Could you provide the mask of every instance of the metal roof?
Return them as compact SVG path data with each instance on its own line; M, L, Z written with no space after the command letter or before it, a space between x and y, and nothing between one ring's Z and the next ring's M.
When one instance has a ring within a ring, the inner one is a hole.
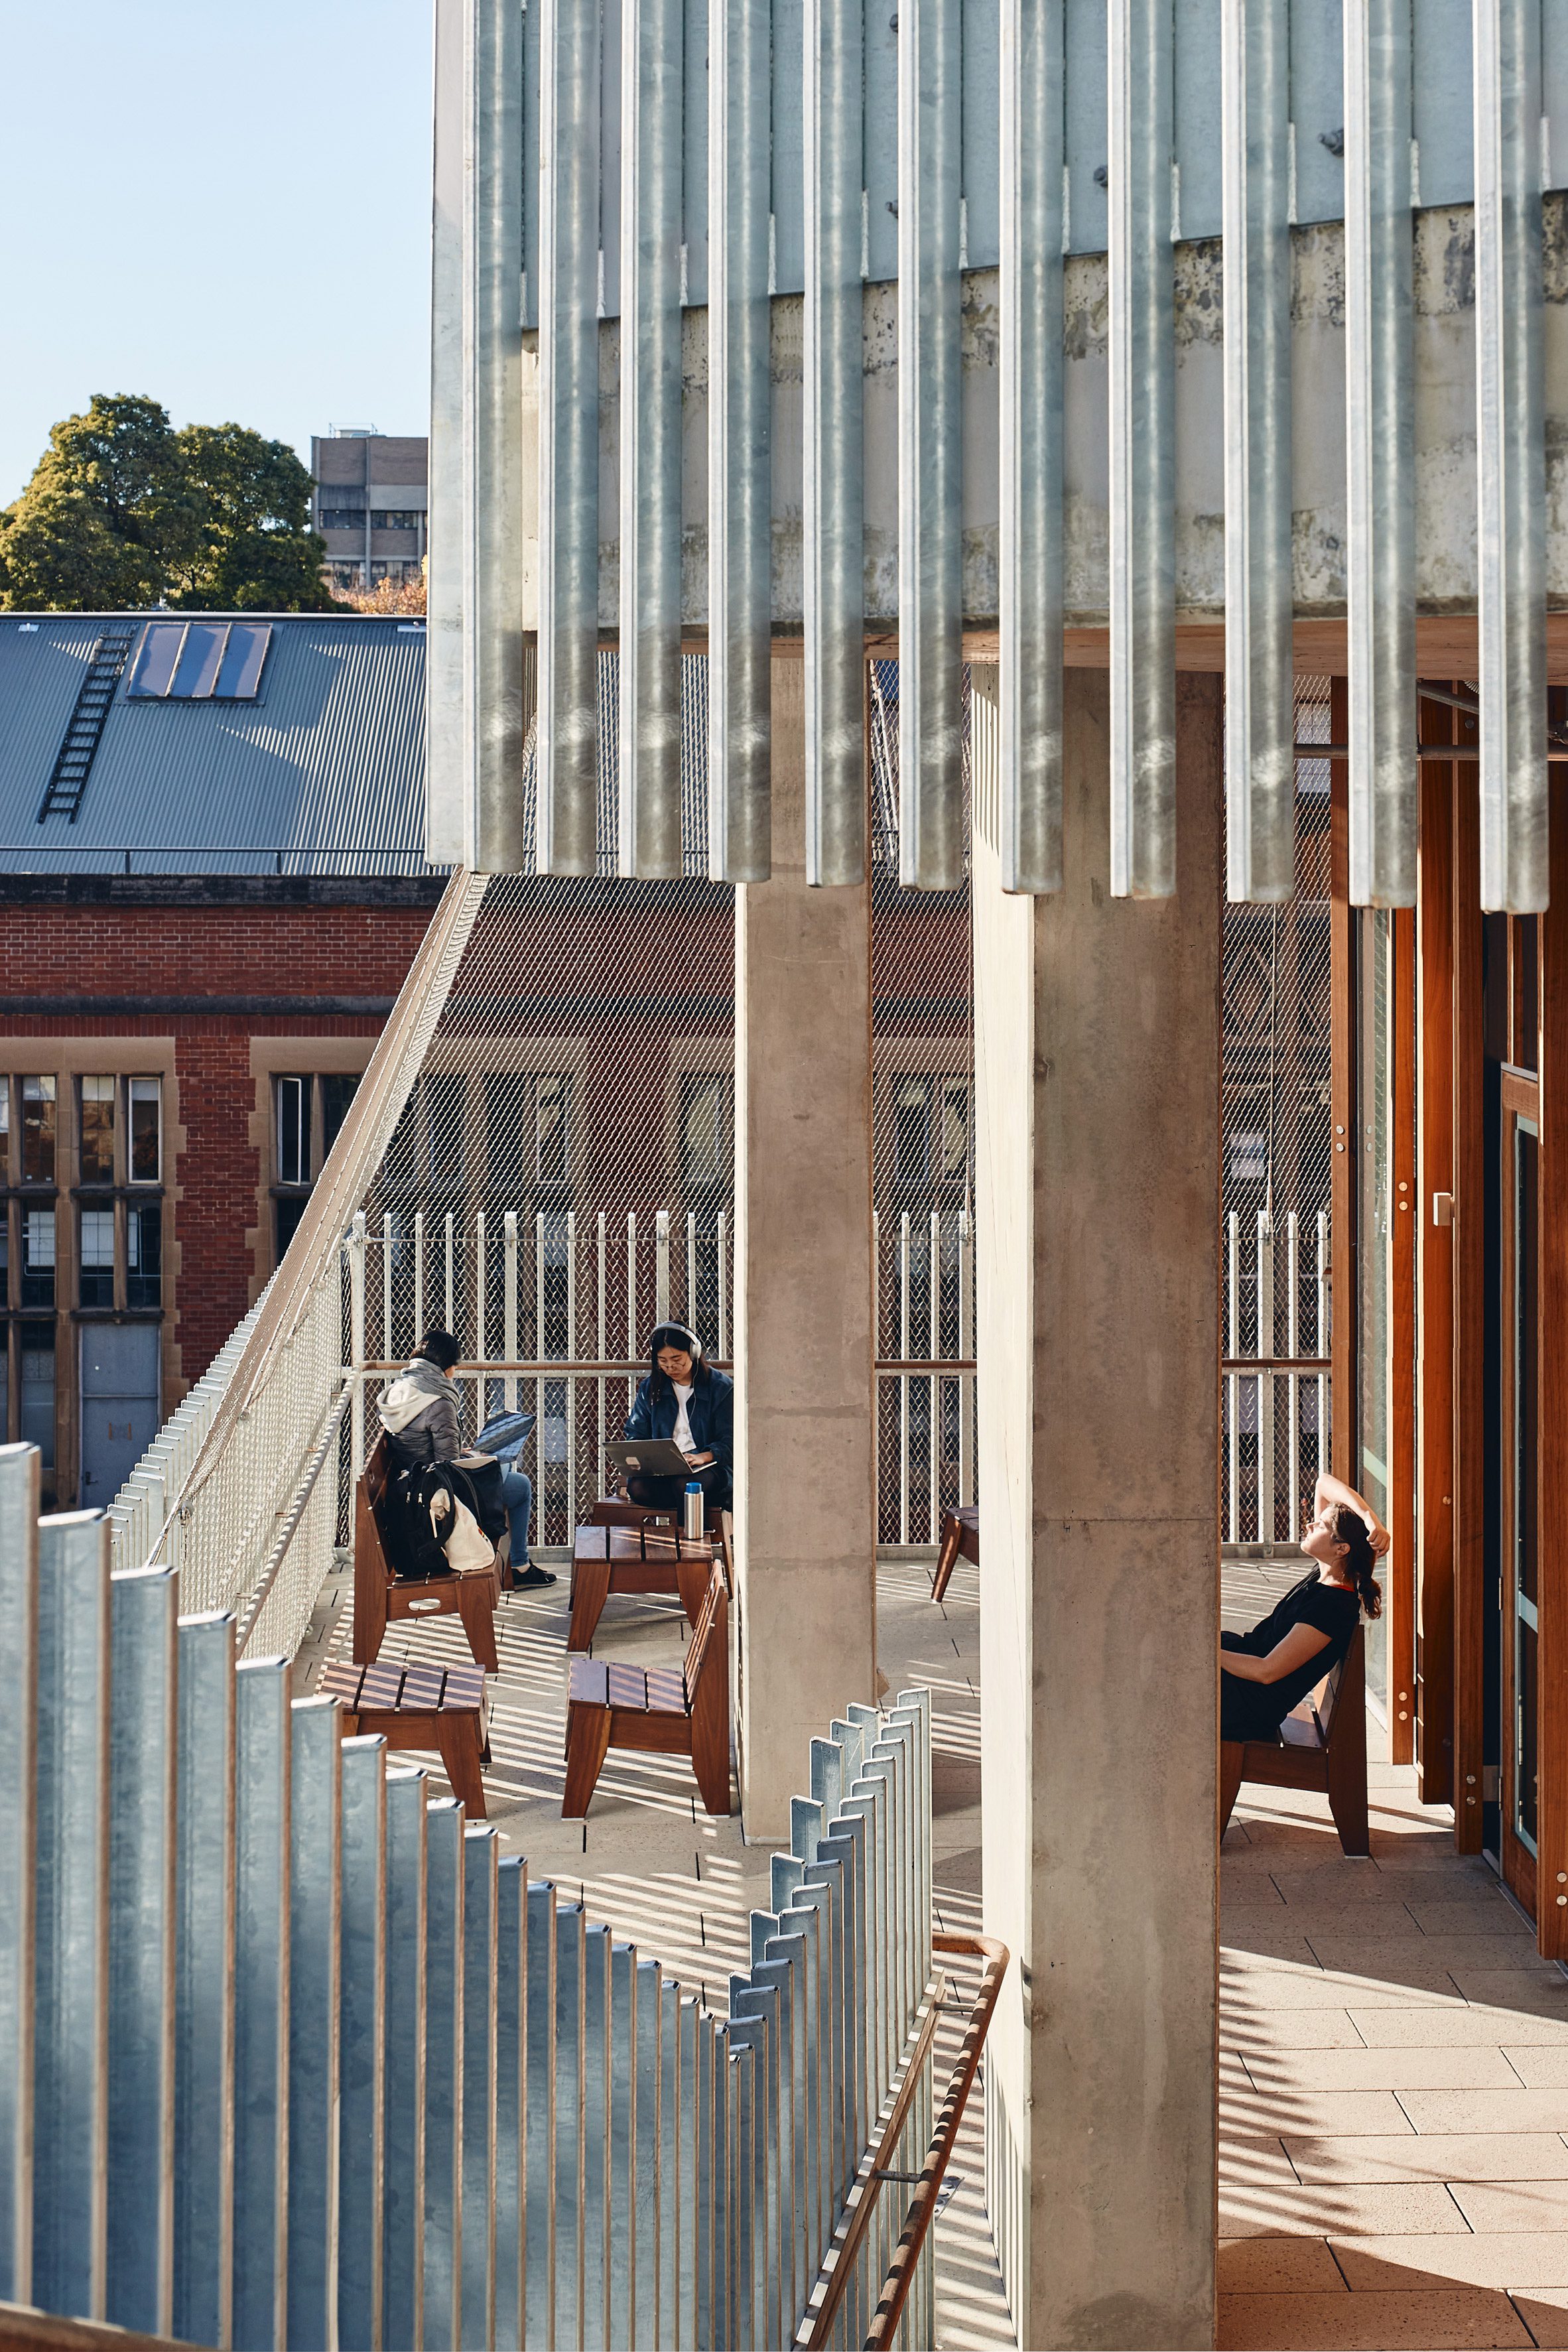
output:
M272 624L258 698L250 701L127 701L122 678L116 688L76 821L37 817L60 744L100 635L116 622L169 619L172 614L0 614L0 872L425 874L425 636L423 624L356 614L224 615Z

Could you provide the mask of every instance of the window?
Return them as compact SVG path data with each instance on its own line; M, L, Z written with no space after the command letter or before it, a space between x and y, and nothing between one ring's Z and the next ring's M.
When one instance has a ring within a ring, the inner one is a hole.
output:
M210 621L150 623L143 631L123 689L128 699L256 699L271 633L270 623Z
M22 1103L22 1182L53 1182L55 1175L56 1111L56 1078L52 1076L26 1076L21 1079Z
M323 1161L333 1147L353 1099L359 1081L359 1074L323 1074L320 1079L321 1108L321 1154Z
M38 1446L45 1473L53 1471L55 1465L55 1350L53 1328L47 1325L22 1328L20 1354L20 1441Z
M307 1076L281 1076L275 1079L277 1129L277 1180L279 1184L308 1185L311 1180L310 1150L310 1078Z
M969 1086L966 1080L948 1079L943 1081L942 1090L942 1161L943 1177L948 1180L963 1179L967 1173L969 1159Z
M698 1192L724 1184L728 1174L729 1080L720 1075L704 1075L687 1079L683 1092L680 1142L684 1189Z
M319 527L322 531L340 530L363 530L366 515L363 509L339 507L323 507L320 511Z
M111 1074L84 1075L79 1081L79 1173L82 1183L114 1181L114 1117L116 1083Z
M162 1306L161 1269L162 1256L162 1203L132 1203L127 1210L127 1267L126 1305L132 1308L156 1308Z
M22 1307L54 1307L56 1295L56 1220L53 1209L26 1209L23 1216Z
M444 1073L431 1076L426 1082L427 1168L430 1181L439 1183L459 1183L464 1176L465 1083L460 1074Z
M1263 1182L1267 1173L1268 1138L1262 1133L1234 1134L1230 1140L1232 1185L1240 1185Z
M896 1178L902 1183L919 1182L927 1176L929 1165L929 1134L931 1088L930 1080L917 1077L900 1081L896 1095L894 1144Z
M158 1182L161 1178L161 1081L154 1077L132 1077L128 1082L129 1111L128 1173L131 1182Z
M0 1181L9 1182L10 1179L9 1152L10 1112L10 1083L8 1077L0 1075Z
M281 1262L303 1216L308 1196L296 1194L279 1198L275 1204L277 1260Z
M536 1181L540 1186L563 1185L568 1181L569 1149L568 1119L569 1076L565 1074L542 1075L536 1084Z
M79 1215L79 1298L81 1307L114 1307L115 1216L113 1209L83 1209Z
M377 530L416 530L421 519L419 510L378 509L374 511L371 517L373 528Z

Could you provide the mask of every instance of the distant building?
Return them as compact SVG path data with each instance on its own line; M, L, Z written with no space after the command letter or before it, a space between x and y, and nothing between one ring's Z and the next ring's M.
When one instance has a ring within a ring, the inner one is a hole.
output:
M175 1403L257 1296L292 1232L443 887L425 862L424 625L344 613L331 615L0 614L0 1438L37 1443L56 1503L106 1504Z
M327 436L312 436L311 470L315 485L313 525L327 541L327 572L335 587L372 586L385 578L397 582L418 576L426 544L428 490L428 443L426 437L383 436L373 426L333 426Z

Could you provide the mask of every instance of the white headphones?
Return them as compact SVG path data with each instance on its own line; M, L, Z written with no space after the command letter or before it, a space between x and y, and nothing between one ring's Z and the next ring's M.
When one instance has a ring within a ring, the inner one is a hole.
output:
M703 1351L700 1337L687 1326L675 1322L668 1322L660 1328L668 1332L679 1334L688 1345L686 1350L695 1362L701 1359Z

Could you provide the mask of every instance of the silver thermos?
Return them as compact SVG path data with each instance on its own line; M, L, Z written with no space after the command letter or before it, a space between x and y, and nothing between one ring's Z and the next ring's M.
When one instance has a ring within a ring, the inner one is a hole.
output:
M704 1501L702 1486L698 1479L690 1479L685 1486L683 1531L688 1538L701 1538L704 1533Z

